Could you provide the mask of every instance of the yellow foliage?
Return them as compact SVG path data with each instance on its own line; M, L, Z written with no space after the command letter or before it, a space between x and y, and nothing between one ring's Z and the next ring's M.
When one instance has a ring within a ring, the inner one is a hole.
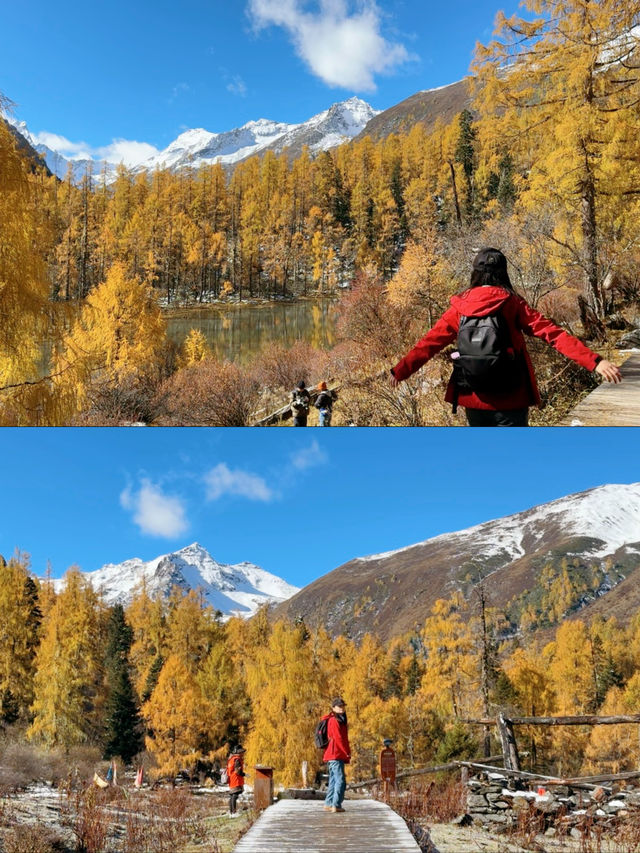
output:
M211 352L204 334L201 330L191 328L182 346L182 350L180 362L180 367L190 367L199 363L211 355Z
M102 698L102 659L101 636L103 628L102 607L89 582L84 580L77 569L70 569L65 578L65 584L43 624L43 635L36 659L37 670L34 683L33 722L27 732L27 737L38 741L50 748L58 746L68 748L72 745L95 739L101 728Z
M27 386L22 383L36 380L42 375L44 364L43 348L49 331L50 314L48 310L49 285L44 259L50 239L50 228L43 216L42 187L29 172L29 168L17 151L15 141L4 120L0 121L0 317L0 422L21 425L46 420L48 385Z
M190 770L202 756L202 746L209 724L208 707L194 678L177 655L170 655L162 669L152 696L142 707L142 712L151 733L146 738L146 747L154 756L157 765L153 772L156 777L168 777L173 780L179 771L185 769Z
M637 768L640 757L640 742L638 736L638 725L617 724L611 725L594 726L586 749L584 769L586 774L618 773ZM608 691L605 701L599 710L599 715L636 715L640 700L640 673L636 672L630 679L624 689L614 686Z
M70 332L65 337L57 360L56 383L59 394L75 397L78 410L83 405L92 382L101 378L114 383L149 372L157 365L165 342L166 326L160 310L148 285L127 276L125 265L119 261L111 267L104 282L90 294Z
M306 760L312 773L318 767L318 756L312 739L317 720L324 712L329 700L326 683L321 669L314 657L305 626L291 626L279 621L274 626L266 646L257 650L245 664L248 694L251 702L252 718L247 744L247 764L265 763L274 768L279 782L285 785L299 784L301 763Z
M23 558L11 559L7 565L0 559L0 697L9 690L17 704L19 712L23 714L33 700L34 659L38 640L38 624L35 612L37 605L37 588L29 573L27 561Z

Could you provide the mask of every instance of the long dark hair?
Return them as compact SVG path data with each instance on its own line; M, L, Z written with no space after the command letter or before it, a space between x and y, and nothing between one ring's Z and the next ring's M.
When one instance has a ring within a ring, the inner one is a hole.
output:
M501 287L508 290L513 291L513 287L507 271L498 269L492 270L474 270L471 271L470 288L485 286L494 286Z
M470 283L470 288L485 286L497 286L513 292L513 288L507 270L507 261L505 255L499 250L491 247L487 247L480 250L474 259Z

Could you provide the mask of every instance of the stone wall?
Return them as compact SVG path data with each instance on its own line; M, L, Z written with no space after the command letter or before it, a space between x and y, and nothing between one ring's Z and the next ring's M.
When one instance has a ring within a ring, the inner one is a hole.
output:
M544 782L515 780L497 773L484 772L468 779L467 814L469 820L494 828L508 830L526 821L539 823L540 830L552 835L559 831L580 836L579 827L588 822L611 826L633 814L640 818L640 782L622 787L618 784L587 790L564 785L546 786Z

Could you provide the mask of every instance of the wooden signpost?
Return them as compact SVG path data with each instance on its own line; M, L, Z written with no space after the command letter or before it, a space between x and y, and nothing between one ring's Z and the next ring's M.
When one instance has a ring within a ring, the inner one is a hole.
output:
M385 741L385 745L380 754L380 774L384 784L384 793L385 801L389 801L390 789L391 785L395 786L396 778L396 760L395 751Z

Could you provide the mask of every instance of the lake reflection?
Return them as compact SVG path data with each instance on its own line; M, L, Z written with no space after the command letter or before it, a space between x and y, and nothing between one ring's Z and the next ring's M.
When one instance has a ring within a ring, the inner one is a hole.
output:
M288 303L283 302L260 305L209 306L198 309L190 309L188 315L168 318L168 335L181 345L192 328L202 331L210 347L218 359L247 363L266 346L275 342L290 348L298 339L306 341L316 348L325 349L334 345L337 302L329 300Z

